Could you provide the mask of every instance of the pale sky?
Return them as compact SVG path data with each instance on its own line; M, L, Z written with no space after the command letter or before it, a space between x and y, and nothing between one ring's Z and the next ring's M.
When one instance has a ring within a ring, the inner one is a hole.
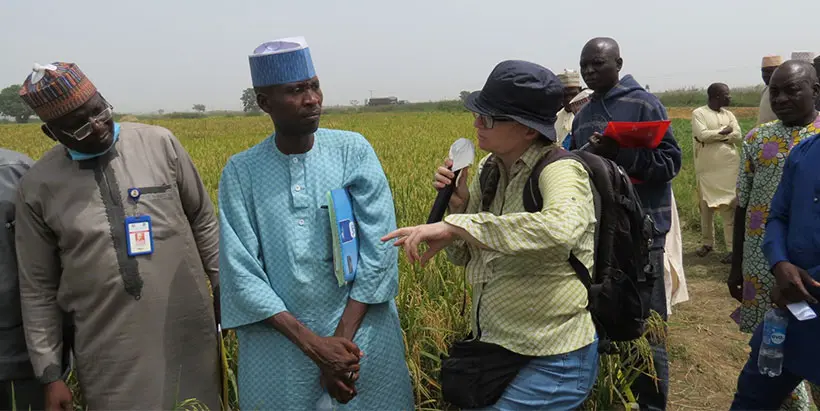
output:
M290 36L306 37L325 96L325 106L347 104L352 100L391 95L414 102L457 98L459 91L480 89L495 64L508 58L534 61L558 73L565 68L577 69L581 47L593 36L611 36L620 42L625 74L633 74L640 84L649 84L652 91L691 86L703 87L716 80L735 86L760 84L760 57L774 53L788 59L793 50L820 52L820 38L810 19L820 13L820 2L809 0L766 1L762 0L659 0L588 1L516 0L493 1L429 0L395 1L383 0L265 0L138 0L0 0L0 87L22 83L35 61L44 65L56 60L76 62L119 112L190 111L192 104L203 103L209 109L241 110L240 92L251 85L247 57L262 42Z

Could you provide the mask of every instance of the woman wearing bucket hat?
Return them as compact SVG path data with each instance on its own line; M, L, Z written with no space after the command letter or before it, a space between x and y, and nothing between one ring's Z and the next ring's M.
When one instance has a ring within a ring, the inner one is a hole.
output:
M480 381L448 380L442 371L443 394L448 401L472 398L459 404L462 408L521 409L574 409L580 407L587 397L597 376L598 340L592 318L586 308L587 290L566 259L571 251L588 269L592 267L595 220L593 197L588 174L579 162L558 160L543 169L538 184L544 203L541 213L524 212L523 197L525 184L535 164L549 151L557 148L554 124L563 99L563 85L550 70L530 62L511 60L497 64L481 91L471 94L465 101L466 107L474 113L479 146L492 154L498 165L496 196L489 204L482 204L482 187L477 177L467 186L466 170L462 171L449 205L449 213L442 222L401 228L385 236L382 241L397 239L395 246L403 246L409 261L424 264L444 248L453 264L466 266L467 279L473 286L472 337L461 343L480 366ZM435 186L440 189L452 181L449 161L437 170ZM422 242L428 245L427 251L420 255L418 247ZM488 156L479 162L479 171L487 164Z

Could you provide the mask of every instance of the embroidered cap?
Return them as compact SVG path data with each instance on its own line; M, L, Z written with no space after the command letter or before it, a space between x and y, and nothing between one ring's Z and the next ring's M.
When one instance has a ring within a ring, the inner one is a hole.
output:
M796 52L792 52L791 56L791 60L798 60L812 62L815 56L814 53L807 51L798 51Z
M783 63L783 59L781 56L777 55L771 55L763 57L761 65L761 68L773 67L777 67L781 65Z
M262 87L308 80L316 75L309 48L304 37L290 37L263 43L255 49L249 57L249 62L253 87Z
M35 64L32 71L24 82L18 94L28 106L32 108L41 120L45 122L59 118L74 111L85 103L98 92L94 85L74 63L55 62L48 65Z
M558 77L564 87L581 87L581 77L579 72L569 69L565 69L563 72L558 74Z

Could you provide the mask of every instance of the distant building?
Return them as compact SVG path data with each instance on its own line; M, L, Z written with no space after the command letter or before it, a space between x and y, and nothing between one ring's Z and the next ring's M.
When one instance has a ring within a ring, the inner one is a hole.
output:
M395 105L400 103L397 97L389 96L391 97L386 97L372 98L368 100L367 105L371 106Z

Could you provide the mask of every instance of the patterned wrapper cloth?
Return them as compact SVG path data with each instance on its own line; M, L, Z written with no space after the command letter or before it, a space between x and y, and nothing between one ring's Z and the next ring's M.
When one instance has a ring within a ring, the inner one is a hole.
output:
M54 120L66 115L79 108L96 94L97 90L94 85L74 63L55 62L49 65L34 64L33 71L25 80L20 90L19 95L28 106L32 108L42 121L46 122Z

